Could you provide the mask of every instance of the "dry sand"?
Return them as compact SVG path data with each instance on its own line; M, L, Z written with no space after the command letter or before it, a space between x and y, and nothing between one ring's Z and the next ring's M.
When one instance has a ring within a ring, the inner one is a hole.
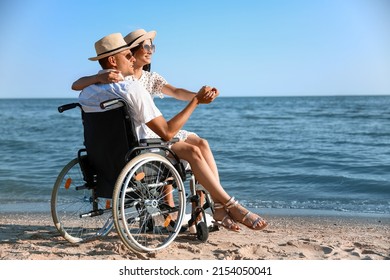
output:
M155 253L135 253L127 249L113 230L106 238L78 245L70 244L61 237L53 226L50 214L14 214L9 213L0 215L0 260L121 260L252 260L360 260L390 260L390 218L381 216L375 217L325 216L317 216L269 215L265 217L270 223L266 230L260 231L254 231L245 228L239 233L232 232L222 229L211 233L206 243L201 243L192 235L188 232L179 235L169 247Z

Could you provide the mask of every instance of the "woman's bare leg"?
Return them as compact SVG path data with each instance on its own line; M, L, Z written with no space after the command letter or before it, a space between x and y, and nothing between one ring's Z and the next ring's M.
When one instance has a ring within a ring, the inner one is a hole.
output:
M257 230L264 229L268 223L256 214L249 211L240 204L233 204L228 206L229 202L232 202L230 197L223 188L205 159L199 147L181 141L172 145L172 149L180 158L189 162L192 170L200 184L209 192L215 203L218 203L229 207L229 215L232 219L228 220L229 225L233 225L235 228L229 227L234 230L239 228L239 226L233 222L237 221L252 229ZM214 218L220 221L224 219L228 213L225 208L220 208L220 210L214 214Z
M199 137L196 135L193 134L189 135L185 141L186 142L193 145L197 146L199 148L209 167L215 176L218 181L219 181L219 174L215 160L207 140Z
M176 143L172 146L172 150L176 153L179 158L185 160L189 162L192 170L198 182L209 192L215 203L223 204L227 202L230 198L230 197L223 188L220 184L219 180L214 174L211 168L210 168L201 151L198 147L182 141ZM214 219L220 221L224 220L224 226L229 228L233 230L239 230L239 227L230 217L226 218L227 212L223 207L214 212Z
M222 186L205 159L201 151L198 147L182 141L176 143L172 146L172 150L176 153L179 158L188 161L195 176L199 183L208 190L213 199L219 202L224 202L229 201L230 197L225 191Z

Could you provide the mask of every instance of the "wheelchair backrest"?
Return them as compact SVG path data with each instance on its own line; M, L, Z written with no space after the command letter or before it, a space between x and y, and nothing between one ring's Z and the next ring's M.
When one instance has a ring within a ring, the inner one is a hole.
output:
M117 178L126 163L126 155L129 150L138 145L138 141L135 129L132 121L128 114L125 106L101 112L88 113L82 112L82 116L84 129L84 143L86 148L89 163L96 173L96 193L98 197L111 198L114 186Z

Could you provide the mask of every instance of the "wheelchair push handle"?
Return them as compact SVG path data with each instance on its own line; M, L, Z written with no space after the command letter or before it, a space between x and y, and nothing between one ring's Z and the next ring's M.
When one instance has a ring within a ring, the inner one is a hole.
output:
M58 107L58 109L59 113L63 113L65 111L72 109L76 107L80 107L81 109L81 105L78 103L69 103L71 104L66 104Z
M112 100L108 100L101 103L100 106L103 109L105 109L114 105L120 103L124 105L126 104L124 100L120 99L110 99ZM63 113L65 111L78 107L82 109L82 106L78 103L68 103L70 104L65 104L58 107L58 109L59 113Z

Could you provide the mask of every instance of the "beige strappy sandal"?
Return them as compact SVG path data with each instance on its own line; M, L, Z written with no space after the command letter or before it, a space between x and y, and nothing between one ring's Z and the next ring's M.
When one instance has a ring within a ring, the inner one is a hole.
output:
M226 213L222 220L219 221L215 220L212 222L214 225L223 227L228 230L236 232L239 232L240 228L239 227L234 220L234 219L227 214ZM226 210L225 206L221 203L214 203L214 209L217 210L224 209ZM230 222L227 220L230 219ZM234 228L237 227L239 228Z
M251 229L256 230L261 230L268 226L268 225L267 221L255 213L251 212L252 211L247 211L247 212L243 217L241 220L236 220L231 214L231 218L235 221L240 223ZM234 197L231 197L225 205L225 208L227 212L232 214L230 210L231 208L240 206L242 207L235 199ZM244 221L249 220L249 216L252 214L259 216L253 221L251 225L249 225ZM255 226L260 222L261 222L262 226ZM239 212L241 213L240 209Z

